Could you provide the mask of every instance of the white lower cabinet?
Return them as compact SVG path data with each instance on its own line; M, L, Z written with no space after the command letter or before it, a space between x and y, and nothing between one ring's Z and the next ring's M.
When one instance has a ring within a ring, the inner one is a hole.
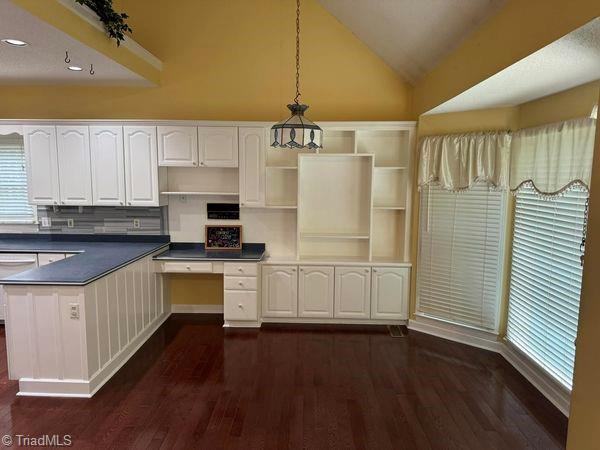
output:
M371 306L371 319L403 320L408 318L408 297L410 278L410 268L374 267L372 271Z
M39 267L47 265L57 261L65 259L65 254L61 253L41 253L39 254L38 255L38 265Z
M370 313L371 275L371 267L335 267L335 291L334 314L334 318L363 319L370 319Z
M300 266L298 278L298 316L310 318L333 318L334 289L334 267L330 266Z
M0 253L0 279L31 269L36 268L38 263L37 254L32 254ZM2 289L0 289L0 320L5 320L5 301L3 297Z
M296 266L262 266L262 316L269 318L285 317L289 318L298 317L297 300L297 287L298 283L297 270Z
M256 321L258 318L257 299L257 295L256 291L250 291L224 290L224 319L230 321Z

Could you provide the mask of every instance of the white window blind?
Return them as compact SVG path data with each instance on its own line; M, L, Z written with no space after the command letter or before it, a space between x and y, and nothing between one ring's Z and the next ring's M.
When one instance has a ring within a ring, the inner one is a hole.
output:
M27 180L25 168L25 158L23 144L22 140L11 138L0 138L0 223L5 223L34 222L34 212L32 208L28 203L27 186Z
M558 197L542 198L530 187L521 187L516 196L511 274L510 282L507 339L557 380L570 389L572 382L582 276L582 267L580 261L585 209L588 192L583 186L574 186Z
M420 214L420 237L417 300L417 314L444 320L489 331L496 331L498 327L498 309L501 278L506 192L491 190L486 184L478 184L470 189L460 192L450 192L433 185L424 188L421 193Z

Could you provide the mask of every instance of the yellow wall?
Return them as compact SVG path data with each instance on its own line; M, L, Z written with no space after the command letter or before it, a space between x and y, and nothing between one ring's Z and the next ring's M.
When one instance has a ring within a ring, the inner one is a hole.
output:
M168 280L169 292L171 303L181 305L223 305L223 276L220 274L204 274L200 275L178 274L168 274Z
M414 111L418 114L425 112L484 80L521 59L536 51L600 15L600 2L596 0L571 0L567 2L563 0L507 0L506 5L473 33L435 68L416 84L414 95Z
M285 105L294 98L295 35L295 2L291 0L226 0L180 0L173 2L162 0L121 0L114 5L129 14L135 40L164 62L161 86L154 88L145 88L10 86L0 87L0 118L128 118L240 120L278 120L288 114ZM411 87L314 0L304 0L302 6L302 100L310 105L309 117L316 120L405 120L411 118Z
M530 102L521 105L519 109L519 128L535 127L544 124L552 123L582 117L588 117L597 101L600 88L600 82L596 81L563 92Z
M599 445L598 434L600 427L600 361L599 357L600 329L600 304L597 278L600 271L600 194L600 136L600 127L597 127L593 172L590 190L592 194L590 198L589 219L586 243L586 250L577 341L573 390L572 394L567 449L572 450L590 450L597 449Z

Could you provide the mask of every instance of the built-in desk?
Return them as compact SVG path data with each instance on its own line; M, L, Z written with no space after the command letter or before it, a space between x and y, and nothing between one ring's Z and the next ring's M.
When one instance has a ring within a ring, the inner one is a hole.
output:
M258 264L263 258L265 254L265 243L248 243L243 245L241 250L206 250L203 243L172 243L168 250L154 257L156 272L168 273L211 274L215 273L224 275L224 303L223 307L224 317L224 326L249 327L256 327L260 326L258 311Z

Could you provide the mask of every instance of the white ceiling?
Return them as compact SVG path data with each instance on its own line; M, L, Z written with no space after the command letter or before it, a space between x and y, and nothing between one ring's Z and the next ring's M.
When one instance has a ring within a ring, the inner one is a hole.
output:
M74 39L15 5L8 0L0 0L0 39L15 38L29 43L28 47L16 48L0 43L0 85L13 84L36 84L127 85L146 86L151 85L148 81L118 63ZM74 72L66 69L67 65L64 60L66 51L68 49L72 65L82 66L85 70L81 72ZM95 76L89 73L90 63L94 66Z
M504 4L506 0L319 0L324 7L405 79L412 84L437 65L443 57L459 45L475 28L492 15Z
M514 106L600 79L600 17L512 65L448 101L427 112L427 114L453 112L497 107Z

